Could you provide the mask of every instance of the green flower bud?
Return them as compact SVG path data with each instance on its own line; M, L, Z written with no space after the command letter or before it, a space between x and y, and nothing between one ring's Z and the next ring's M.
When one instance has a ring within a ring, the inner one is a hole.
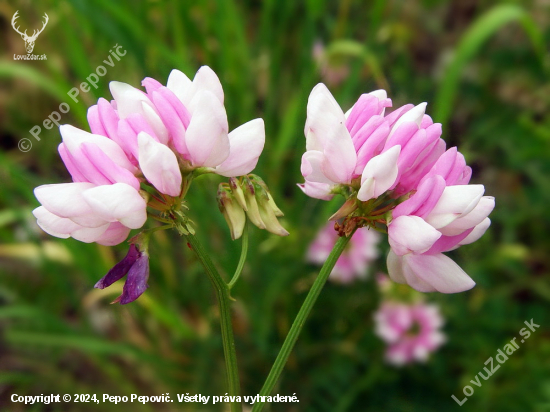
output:
M277 213L282 213L275 204L270 195L266 185L259 177L252 175L250 180L254 188L256 201L259 209L260 216L267 230L272 233L281 236L287 236L289 233L280 224L277 218Z
M268 187L265 183L262 178L257 175L251 174L250 173L249 177L251 181L258 185L264 190L267 195L269 205L272 209L274 212L276 216L281 217L279 216L284 216L284 213L279 209L274 200L270 192Z
M252 181L248 177L244 177L243 183L244 187L244 195L246 200L247 210L247 215L251 222L259 228L262 229L266 229L265 223L262 220L259 210L256 193L256 188Z
M235 240L241 237L246 223L246 216L242 207L234 196L230 189L220 184L218 191L217 199L219 208L225 219L230 230L232 239Z
M344 203L340 209L329 218L329 221L333 221L346 217L356 210L358 206L358 204L355 198L350 198Z
M259 210L262 220L265 224L267 230L272 233L279 236L285 236L289 235L289 232L281 226L274 211L267 200L264 202L259 202Z
M229 180L229 184L231 188L231 190L235 198L241 206L245 212L246 210L247 212L247 207L245 198L244 193L241 187L237 178L233 177L232 176Z

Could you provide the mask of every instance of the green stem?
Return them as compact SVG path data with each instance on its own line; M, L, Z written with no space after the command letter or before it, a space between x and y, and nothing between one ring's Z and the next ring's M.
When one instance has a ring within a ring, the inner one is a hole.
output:
M240 386L237 361L235 347L231 317L230 304L230 295L228 286L222 279L209 256L200 242L192 233L186 236L190 245L204 267L208 276L214 287L219 306L221 327L222 338L226 368L229 391L229 395L233 397L240 396ZM242 412L242 406L241 402L232 401L231 404L231 412Z
M343 251L353 235L355 230L347 237L340 237L331 252L320 271L309 292L292 325L277 357L267 378L259 394L261 396L269 396L281 374L291 352L298 338L303 326L332 270ZM259 399L253 406L252 412L260 412L265 404Z
M230 291L238 280L242 272L247 255L248 251L248 220L245 221L245 226L243 230L242 243L242 248L240 258L235 272L231 280L227 285L227 286Z

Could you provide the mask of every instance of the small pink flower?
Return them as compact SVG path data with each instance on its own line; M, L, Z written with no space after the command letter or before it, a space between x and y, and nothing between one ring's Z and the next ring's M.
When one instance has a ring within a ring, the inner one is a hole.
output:
M345 250L338 260L330 276L332 280L343 283L349 283L357 278L365 278L370 264L379 256L378 245L380 240L380 236L378 232L365 228L361 228L356 232ZM329 223L319 231L317 236L310 246L307 253L307 260L312 263L322 265L328 257L332 249L338 238L338 234L334 229L334 225Z
M362 95L345 114L325 86L319 83L312 91L308 100L307 117L305 128L306 150L302 158L301 172L306 182L298 186L309 196L329 201L335 194L342 194L347 200L334 218L344 218L344 232L349 233L357 227L387 225L391 249L387 259L389 276L396 282L405 283L422 292L437 291L449 294L471 289L475 284L464 271L443 253L479 239L490 225L489 215L495 206L494 197L484 196L484 185L468 185L473 170L467 166L463 155L454 147L445 151L446 144L441 138L441 125L433 122L425 113L427 103L403 106L386 115L384 110L392 105L384 89Z
M326 200L331 198L336 187L340 185L353 185L356 180L360 178L359 189L357 198L363 202L378 197L386 191L395 189L395 194L402 194L414 189L419 180L424 176L444 151L445 144L439 137L441 133L441 124L433 124L430 117L425 115L426 104L422 103L415 107L406 105L385 116L385 109L392 105L384 89L362 95L352 108L345 114L324 84L318 84L312 91L309 97L305 130L306 140L306 151L303 156L301 170L306 182L299 186L309 196Z
M62 238L70 237L86 243L95 242L104 245L115 245L124 241L132 229L138 229L144 226L149 216L161 221L171 223L182 233L191 232L184 211L183 198L194 175L194 169L201 168L201 173L214 173L229 177L246 175L254 169L264 145L265 135L263 119L254 119L229 133L222 86L216 74L205 65L197 73L192 81L179 71L172 71L166 86L151 78L144 79L145 92L122 82L110 82L110 88L114 101L100 100L87 111L91 133L66 125L59 126L63 141L59 146L59 153L72 178L72 183L38 186L34 194L42 205L33 211L39 226L48 234ZM102 288L127 275L123 293L117 300L121 305L133 301L145 291L149 274L148 233L144 231L132 238L129 254L95 286ZM268 229L275 231L275 210L269 209L272 215L265 216ZM260 204L270 201L275 205L273 199L268 196Z
M255 119L228 133L227 118L223 104L223 89L216 74L205 65L197 73L192 81L180 71L174 70L170 75L166 87L153 79L147 78L143 81L147 93L122 82L111 82L110 89L114 99L111 103L102 98L88 110L88 119L92 134L69 125L61 125L60 130L63 140L59 147L59 153L73 179L73 183L37 187L35 193L42 206L33 211L40 227L53 236L109 245L117 244L125 240L131 229L141 228L147 219L147 200L150 196L140 188L143 183L148 184L158 191L160 197L178 198L182 193L182 163L187 174L197 167L228 177L248 174L254 169L265 142L263 119Z
M443 320L436 305L431 305L423 303L409 304L385 301L375 314L375 333L388 344L386 352L386 358L389 363L398 366L417 361L424 362L428 359L429 354L439 348L445 341L445 337L440 330L443 324Z

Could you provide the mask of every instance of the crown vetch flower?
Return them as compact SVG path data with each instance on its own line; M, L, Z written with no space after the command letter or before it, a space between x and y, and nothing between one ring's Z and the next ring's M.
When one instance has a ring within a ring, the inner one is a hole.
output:
M228 133L227 118L223 104L223 90L218 78L210 68L203 66L191 82L181 71L173 70L166 86L148 77L143 82L147 93L121 82L111 82L110 88L114 98L112 102L102 99L88 110L88 119L92 134L69 125L59 127L63 140L59 147L59 153L75 183L41 186L34 191L42 206L34 211L39 225L48 233L62 238L72 237L85 242L95 242L106 245L118 244L128 236L130 229L142 228L147 218L147 206L165 212L178 204L186 189L183 177L200 167L203 172L211 172L226 176L239 176L251 172L256 165L265 141L263 119L255 119ZM144 185L154 190L145 190Z
M66 125L59 126L63 142L59 146L59 153L72 178L72 183L45 185L35 188L35 195L42 205L33 211L39 226L47 233L62 238L72 237L87 243L96 242L103 245L115 245L124 241L132 229L142 228L149 217L171 225L181 234L193 233L184 199L193 178L207 172L229 177L247 175L255 168L265 142L264 124L262 119L255 119L244 124L229 133L222 86L216 74L205 65L197 73L192 81L180 71L172 70L166 86L151 78L142 80L145 92L122 82L110 82L110 89L114 99L110 102L102 98L87 111L91 133ZM145 290L148 273L148 254L145 246L140 243L138 258L134 246L126 258L98 283L98 287L106 287L115 278L128 275L120 303L126 303L135 299ZM272 196L260 187L257 204L262 227L279 234L288 234L277 222ZM238 227L231 234L238 238ZM241 189L241 201L245 200Z
M375 333L388 344L386 352L386 359L389 363L399 366L416 361L425 362L430 353L438 349L445 341L445 337L440 330L443 324L443 320L436 305L421 303L408 304L390 301L385 301L374 315L375 323Z
M445 143L441 138L442 127L425 114L426 104L406 105L385 116L385 109L392 105L383 89L362 96L345 114L324 85L319 84L312 91L309 98L305 130L307 151L303 154L301 170L306 182L299 187L310 197L329 200L336 194L342 194L346 199L344 205L332 216L331 220L345 219L337 227L342 234L349 235L355 227L367 226L380 228L382 224L387 226L391 249L388 258L388 273L394 281L408 284L420 291L461 292L476 285L462 269L442 253L472 242L481 237L490 224L488 216L494 207L494 197L484 196L484 185L468 185L472 171L455 147L445 151Z
M425 113L426 103L414 107L410 104L398 109L388 116L384 116L385 109L392 105L384 89L362 95L352 108L345 114L328 90L323 84L318 84L312 91L309 97L305 130L306 140L306 151L302 158L302 173L306 181L300 187L309 196L327 200L337 193L339 187L348 185L358 188L357 198L362 201L367 201L399 186L395 192L406 193L436 161L436 155L444 153L444 143L439 137L441 133L441 125L433 123ZM408 176L399 187L400 177L406 174Z

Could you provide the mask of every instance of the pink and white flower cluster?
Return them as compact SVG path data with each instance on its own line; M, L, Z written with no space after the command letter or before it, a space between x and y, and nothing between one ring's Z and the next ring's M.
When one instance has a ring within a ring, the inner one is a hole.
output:
M399 366L416 361L423 362L427 360L430 353L438 349L445 341L445 337L440 330L443 324L443 320L436 305L421 303L409 304L391 301L385 301L374 315L375 323L375 333L388 344L386 352L386 360L393 365Z
M350 212L349 216L368 221L387 224L391 250L388 256L388 269L390 277L396 282L405 283L422 292L437 291L445 293L459 292L472 288L475 284L459 266L442 253L475 241L486 231L490 224L488 216L494 207L494 197L484 196L484 185L469 185L472 169L466 165L463 155L454 148L446 150L446 144L440 137L442 132L441 125L433 122L425 113L426 103L402 106L386 116L384 111L392 104L384 90L363 94L348 112L344 113L325 85L319 84L312 91L309 97L305 130L307 151L303 154L301 170L306 182L298 186L309 196L329 201L336 193L343 193L348 197L347 208ZM356 203L350 209L348 199L356 199ZM381 205L381 212L377 214L376 207Z
M344 251L337 261L330 275L329 279L338 282L346 284L351 282L356 279L365 278L370 265L379 255L378 246L381 236L377 231L364 228L360 228L355 233ZM328 257L338 239L338 235L334 229L333 224L329 223L321 229L307 251L307 260L312 263L322 265Z
M229 133L222 86L216 74L207 66L202 66L192 80L178 70L172 70L166 86L148 77L142 83L146 92L121 82L110 82L110 88L114 101L99 99L98 104L89 108L88 117L91 133L66 125L59 127L63 141L59 147L59 154L72 177L73 183L44 185L35 189L35 195L42 205L33 211L41 228L49 234L62 238L72 237L83 242L95 242L105 245L115 245L125 240L131 229L141 228L147 220L147 208L150 195L143 187L148 185L157 199L169 206L172 200L182 195L186 175L197 168L229 177L247 174L254 169L265 142L264 124L262 119L252 120Z

